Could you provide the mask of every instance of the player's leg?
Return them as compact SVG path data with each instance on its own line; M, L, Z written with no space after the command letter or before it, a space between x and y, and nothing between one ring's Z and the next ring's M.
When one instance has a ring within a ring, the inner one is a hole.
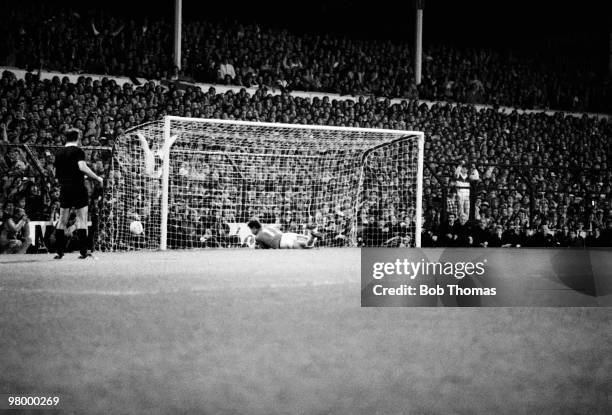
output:
M309 249L314 247L316 242L318 239L323 237L323 234L319 233L315 225L310 225L307 227L308 231L308 235L303 235L306 239L306 243L304 247L305 248Z
M4 230L0 230L0 254L3 254L7 252L9 247L10 241L7 236L6 232Z
M457 193L458 197L458 214L459 216L464 215L468 215L469 217L469 190L467 189L459 189Z
M471 216L470 215L470 191L468 188L465 193L464 200L464 212L467 217Z
M88 206L84 206L75 210L76 215L76 219L75 223L76 227L76 233L78 238L79 248L80 254L81 254L79 258L84 259L88 257L88 243L87 232Z
M9 243L9 248L7 252L10 254L17 254L22 253L21 250L23 244L21 240L16 239L12 239Z
M156 172L155 169L155 159L154 152L151 150L147 141L143 134L139 133L134 134L138 137L143 153L144 157L145 173L148 177L161 177L161 169Z
M314 239L307 235L296 235L293 248L296 249L310 249L314 247Z
M56 228L55 232L56 248L56 254L55 259L60 259L64 256L64 252L66 247L66 241L65 230L69 219L70 213L70 208L60 207L60 214L58 222Z
M162 158L163 159L166 154L168 154L169 151L172 146L178 137L179 136L175 135L170 137L164 141L160 154L160 158Z
M308 235L300 234L296 235L296 238L294 244L294 249L311 249L315 247L315 244L318 238L321 234L312 229Z
M469 192L464 201L464 214L469 217L470 213L470 203Z
M285 233L283 233L280 240L279 249L298 249L299 247L300 246L296 246L296 241L299 235L295 233L289 232Z

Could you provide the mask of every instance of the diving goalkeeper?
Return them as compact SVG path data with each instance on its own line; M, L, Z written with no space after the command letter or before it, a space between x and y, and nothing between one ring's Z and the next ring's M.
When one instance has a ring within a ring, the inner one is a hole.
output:
M263 226L258 220L254 219L248 222L248 226L255 238L257 244L260 248L269 249L309 249L313 248L316 241L321 235L313 229L310 231L310 235L299 234L295 233L284 233L272 226Z

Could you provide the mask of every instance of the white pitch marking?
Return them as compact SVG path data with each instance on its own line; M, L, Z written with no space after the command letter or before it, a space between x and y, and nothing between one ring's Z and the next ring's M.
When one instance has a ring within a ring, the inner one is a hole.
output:
M253 285L240 285L223 287L219 286L195 287L184 289L156 290L145 291L143 290L75 290L55 289L33 288L12 288L0 287L0 291L28 293L38 293L60 295L60 294L79 295L119 296L130 296L149 295L166 294L183 293L214 292L232 289L241 289L245 290L254 289L273 289L313 287L338 285L350 283L356 284L359 282L347 280L341 280L339 281L319 281L313 282L277 283Z

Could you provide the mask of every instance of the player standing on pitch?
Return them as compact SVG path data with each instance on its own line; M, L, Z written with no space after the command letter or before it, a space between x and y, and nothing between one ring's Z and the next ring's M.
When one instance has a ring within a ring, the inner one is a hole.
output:
M84 259L91 257L87 252L88 247L87 232L88 208L88 195L84 180L84 174L102 184L104 180L95 174L86 164L84 151L80 147L80 132L76 130L70 130L66 133L67 141L65 147L58 151L55 156L55 173L60 185L60 215L56 230L56 259L62 259L66 245L65 231L70 215L70 209L74 207L76 216L76 233L78 237L80 252L79 258Z
M256 242L259 247L266 249L308 249L313 248L316 241L321 235L313 229L310 233L310 235L306 235L294 233L284 233L272 226L263 226L258 220L252 219L247 225L255 237Z

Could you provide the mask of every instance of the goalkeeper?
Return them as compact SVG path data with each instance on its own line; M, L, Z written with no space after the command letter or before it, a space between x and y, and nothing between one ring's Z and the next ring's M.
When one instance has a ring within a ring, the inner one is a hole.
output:
M170 148L176 140L178 136L171 136L167 141L166 139L159 150L155 152L150 148L146 138L142 133L135 133L135 134L139 140L143 152L145 168L145 174L149 177L159 179L162 175L162 168L155 170L155 156L157 156L163 161L164 155L167 154Z
M255 238L258 247L265 249L309 249L313 248L316 241L321 235L313 229L311 230L310 235L299 234L290 232L284 233L272 226L263 226L258 220L254 219L248 222L248 226Z

